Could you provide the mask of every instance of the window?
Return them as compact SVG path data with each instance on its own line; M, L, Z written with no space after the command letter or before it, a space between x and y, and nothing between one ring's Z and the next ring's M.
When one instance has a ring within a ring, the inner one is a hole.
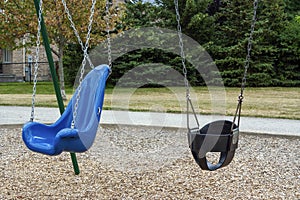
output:
M12 51L5 49L3 49L3 61L4 63L8 63L12 62Z

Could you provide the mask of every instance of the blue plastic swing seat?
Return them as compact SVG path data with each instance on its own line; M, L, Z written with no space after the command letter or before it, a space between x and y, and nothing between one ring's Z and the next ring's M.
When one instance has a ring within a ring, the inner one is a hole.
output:
M98 127L102 109L105 90L106 81L109 75L110 69L108 65L100 65L89 72L82 82L82 85L80 94L75 122L75 129L70 128L73 118L73 109L76 102L76 97L79 89L77 89L66 109L59 119L53 125L47 125L36 122L28 122L23 126L22 135L23 141L30 150L48 155L57 155L63 152L61 151L74 152L83 152L89 149L92 145L94 141Z

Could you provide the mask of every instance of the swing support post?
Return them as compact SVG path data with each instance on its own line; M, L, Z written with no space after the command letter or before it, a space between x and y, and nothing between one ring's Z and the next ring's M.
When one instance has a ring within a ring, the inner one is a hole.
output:
M51 51L50 45L46 28L43 18L42 16L41 23L41 32L46 53L49 65L55 91L60 113L61 115L64 111L64 107L63 100L61 94L57 75L55 69L54 63ZM74 172L77 176L80 172L77 161L76 154L74 153L70 153L74 171ZM35 8L36 8L37 16L39 16L39 0L34 0Z

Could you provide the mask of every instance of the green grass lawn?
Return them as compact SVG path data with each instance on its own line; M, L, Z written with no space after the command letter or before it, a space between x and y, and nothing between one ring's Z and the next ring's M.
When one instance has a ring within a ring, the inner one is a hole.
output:
M137 89L125 88L120 89L110 88L106 89L104 109L143 111L166 112L185 112L185 88L173 87L175 88L141 88ZM245 96L242 113L243 116L281 118L296 119L300 119L300 88L268 87L270 88L246 88L244 95ZM221 93L223 88L213 88L209 91L206 87L192 87L191 97L197 112L204 114L220 114L233 115L237 104L237 98L240 92L240 88L225 88L225 93ZM0 105L6 105L31 106L32 84L26 83L0 83ZM56 107L57 105L52 82L39 82L37 87L36 106ZM66 91L68 99L65 103L66 105L72 96L73 91L73 87L67 87ZM215 105L211 102L217 102Z
M33 87L33 83L25 82L23 83L0 83L0 94L31 94L32 92ZM37 85L37 93L40 94L54 94L54 90L52 82L38 82ZM69 87L66 87L66 92L70 94L73 92L73 88Z

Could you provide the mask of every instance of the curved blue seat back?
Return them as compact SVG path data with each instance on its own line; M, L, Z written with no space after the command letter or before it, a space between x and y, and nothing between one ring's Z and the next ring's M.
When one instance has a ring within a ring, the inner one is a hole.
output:
M53 125L47 125L36 122L29 122L24 125L22 131L22 138L27 147L33 151L49 155L59 155L62 151L75 152L83 152L89 149L92 145L95 138L101 114L103 104L106 81L109 75L110 69L107 65L100 65L89 72L82 82L75 123L75 129L70 128L73 118L73 113L75 106L78 89L76 91L64 112L58 120Z

